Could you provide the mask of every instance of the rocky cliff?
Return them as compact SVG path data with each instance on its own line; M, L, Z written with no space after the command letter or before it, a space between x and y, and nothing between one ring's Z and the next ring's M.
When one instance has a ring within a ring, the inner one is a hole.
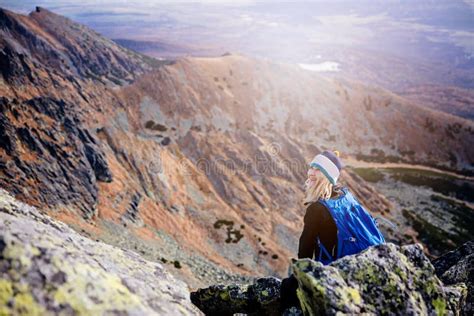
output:
M5 191L0 189L0 315L29 315L62 314L89 315L93 314L128 315L200 315L189 301L186 285L172 277L161 264L145 260L136 253L118 248L81 236L66 225L43 214L35 208L17 201Z
M27 16L0 9L0 97L0 185L20 200L35 206L92 238L138 252L150 260L165 262L175 274L193 286L245 278L251 275L285 275L288 257L294 257L304 209L301 203L307 161L321 149L340 149L345 158L353 157L430 164L459 171L472 168L473 148L470 141L474 128L471 122L421 108L392 93L353 82L337 81L288 65L234 55L211 58L187 58L165 63L128 51L87 28L39 7ZM389 239L398 242L416 238L416 233L389 201L350 169L341 178L375 215L383 215L399 223L400 228L382 227Z
M85 219L95 216L98 194L97 181L112 182L112 176L97 139L86 129L81 126L72 104L46 97L40 97L21 102L17 100L10 100L3 97L0 101L0 137L2 141L0 145L8 159L1 161L4 172L4 177L0 178L0 185L4 188L9 188L11 193L20 197L28 197L36 205L48 205L58 207L72 205L76 205ZM21 187L10 182L14 178L17 184L31 183L31 185Z
M0 10L0 22L2 54L2 73L5 79L11 83L24 84L29 81L39 84L41 79L35 76L36 67L45 67L48 72L82 78L92 78L103 82L120 84L126 82L130 82L140 74L151 68L145 57L117 45L92 30L65 17L61 16L38 6L29 16L22 16L6 10Z

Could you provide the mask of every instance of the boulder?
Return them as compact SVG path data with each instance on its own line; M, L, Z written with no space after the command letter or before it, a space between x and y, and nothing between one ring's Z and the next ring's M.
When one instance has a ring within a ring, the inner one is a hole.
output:
M434 260L433 263L437 274L444 283L448 285L455 285L461 283L467 284L468 292L465 305L462 308L462 315L474 315L474 240L466 243L462 246Z
M40 212L35 208L19 202L0 188L0 315L40 315L44 314L87 315L197 315L201 314L189 301L187 288L184 283L175 279L158 263L147 261L134 252L122 250L106 244L83 237L64 224L54 220Z
M232 315L236 313L244 313L250 315L279 315L280 288L281 282L279 279L272 277L257 279L252 285L241 285L237 284L225 285L216 285L191 293L191 301L202 311L207 315Z
M342 258L327 266L315 261L307 259L299 260L292 266L299 284L297 294L304 312L309 315L359 314L361 313L403 315L435 315L458 314L466 292L466 288L463 284L447 288L437 277L433 266L423 252L421 245L411 245L401 247L389 243L375 246L359 254Z
M379 314L402 315L458 315L464 303L467 291L466 286L458 280L453 280L452 285L445 286L436 275L434 267L424 253L421 245L398 246L388 243L370 248L359 254L342 258L326 266L309 259L298 260L291 266L298 283L297 295L301 306L284 310L282 315L306 315ZM191 293L191 301L207 315L231 315L235 313L243 313L259 315L280 315L280 281L273 278L261 278L251 285L217 285ZM258 299L258 293L265 293L265 300ZM469 269L460 265L460 269Z

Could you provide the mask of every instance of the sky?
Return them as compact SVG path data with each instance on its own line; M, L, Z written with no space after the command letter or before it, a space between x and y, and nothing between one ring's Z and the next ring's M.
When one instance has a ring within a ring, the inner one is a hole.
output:
M26 14L33 10L35 6L42 6L88 26L110 38L121 38L145 40L175 40L181 43L197 42L206 46L211 38L219 39L223 46L228 45L247 44L248 47L260 43L268 45L269 49L278 48L294 51L307 45L364 45L387 50L394 53L411 54L412 46L417 46L422 53L428 43L437 43L460 47L470 56L474 56L474 0L463 1L459 0L352 0L299 1L251 0L200 0L196 1L182 0L147 0L143 1L115 0L0 0L0 6ZM282 38L286 41L281 46Z

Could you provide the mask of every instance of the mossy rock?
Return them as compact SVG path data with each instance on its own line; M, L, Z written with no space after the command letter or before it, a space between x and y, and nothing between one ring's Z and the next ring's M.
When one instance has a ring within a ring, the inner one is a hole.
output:
M292 267L299 284L298 296L305 314L312 315L361 314L360 313L402 315L414 314L421 315L436 315L455 314L459 312L459 306L467 292L460 288L456 290L446 288L435 274L434 269L429 260L424 254L421 245L414 245L399 247L392 244L383 244L369 249L359 254L342 258L327 266L309 259L298 260Z
M199 313L190 302L186 285L169 275L160 264L145 260L136 253L116 248L81 236L66 225L54 220L35 209L17 201L0 188L0 315L106 315L111 314L130 315L195 315Z
M196 292L191 293L191 301L207 315L232 315L238 313L242 313L250 315L279 315L279 306L281 281L276 278L270 277L257 279L253 284L249 285L232 284L227 286L221 285L216 285L206 288L197 290Z

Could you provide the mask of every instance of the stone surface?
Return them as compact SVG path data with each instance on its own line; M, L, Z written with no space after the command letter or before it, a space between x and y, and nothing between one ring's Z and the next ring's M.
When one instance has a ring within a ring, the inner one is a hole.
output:
M457 314L466 293L465 286L445 287L435 274L433 266L425 255L420 245L412 245L400 247L390 244L385 244L373 247L355 256L348 256L336 261L327 267L317 262L307 259L297 261L293 266L299 285L297 293L305 313L311 315L335 315L339 313L350 314L370 313L381 314L412 315L432 315Z
M302 259L295 262L292 267L299 285L297 293L303 312L297 306L283 311L283 315L298 315L303 313L307 315L369 314L396 315L458 315L463 307L467 290L462 278L452 281L451 285L444 285L437 277L433 266L423 252L422 247L418 244L400 247L393 244L386 244L373 247L357 255L344 257L327 266L309 259ZM191 294L191 301L208 315L231 315L235 313L255 313L259 315L279 315L279 281L268 279L260 279L252 285L218 285L199 290ZM255 293L265 293L265 300L268 304L262 304ZM466 276L465 271L469 271L468 267L460 265L458 273ZM273 309L263 308L271 305ZM463 256L459 263L467 258Z
M0 315L76 314L81 315L103 314L114 315L197 315L201 313L190 304L186 285L169 275L160 264L145 260L137 254L130 251L125 251L81 236L64 224L56 221L40 213L37 209L17 201L0 188Z
M468 289L468 295L467 293L466 303L463 307L462 313L465 315L474 315L474 241L470 241L462 246L440 257L433 261L433 264L440 279L446 284L453 285L461 283L465 283Z
M216 285L191 293L191 301L203 311L207 315L232 315L236 313L243 313L251 315L278 315L279 311L279 301L281 281L276 278L270 277L257 279L253 284L249 285L232 284L227 286L223 285Z

